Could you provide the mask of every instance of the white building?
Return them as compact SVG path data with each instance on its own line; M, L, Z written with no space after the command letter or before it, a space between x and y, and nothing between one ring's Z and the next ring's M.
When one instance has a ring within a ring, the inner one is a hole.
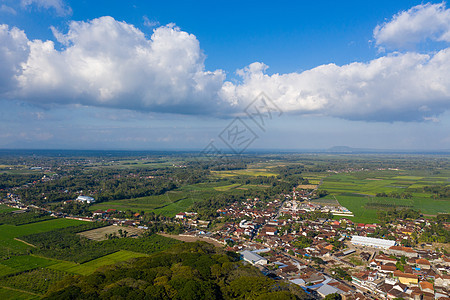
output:
M387 249L390 247L395 246L396 242L392 240L388 240L376 238L358 236L354 235L356 236L352 236L352 238L351 242L353 245L360 246L365 246L377 248Z
M267 259L251 251L246 250L242 252L241 251L241 255L242 259L252 264L253 265L260 264L258 265L263 265L268 263Z
M95 199L91 197L87 196L78 196L76 200L76 201L88 203L89 204L95 202Z

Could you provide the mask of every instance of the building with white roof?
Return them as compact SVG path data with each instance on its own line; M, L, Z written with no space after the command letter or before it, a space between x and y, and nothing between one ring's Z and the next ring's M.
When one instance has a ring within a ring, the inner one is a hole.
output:
M88 203L89 204L95 202L95 199L91 197L87 196L78 196L76 200L76 201Z
M353 245L360 246L366 246L376 248L388 249L388 248L396 245L396 242L392 240L388 240L384 239L367 237L362 236L358 236L354 235L356 236L352 236L351 242Z
M241 252L241 258L246 261L254 265L258 264L263 265L268 263L267 259L251 251L246 250Z

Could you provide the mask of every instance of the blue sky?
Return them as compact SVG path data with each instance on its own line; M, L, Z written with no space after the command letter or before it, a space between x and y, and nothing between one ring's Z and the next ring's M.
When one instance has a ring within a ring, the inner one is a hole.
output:
M341 145L362 148L426 150L450 149L450 11L445 2L395 1L316 1L312 2L300 1L124 1L0 0L0 77L0 148L115 149L204 149L212 140L216 148L241 152L248 149L318 149ZM250 111L258 108L266 112L263 127ZM231 131L246 130L247 137L232 140Z

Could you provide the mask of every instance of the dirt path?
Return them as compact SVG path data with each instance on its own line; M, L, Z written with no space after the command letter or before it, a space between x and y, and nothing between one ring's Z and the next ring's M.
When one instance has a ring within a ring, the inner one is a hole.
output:
M27 242L24 241L18 238L14 238L14 240L21 242L32 247L36 248L36 246Z
M223 247L224 245L220 243L210 239L206 238L198 237L194 236L174 235L159 233L158 232L159 235L170 238L178 240L185 242L189 242L202 241L212 244L217 247Z
M4 289L16 291L32 295L36 296L40 296L40 295L35 293L19 289L9 287L5 286L0 286L0 287Z

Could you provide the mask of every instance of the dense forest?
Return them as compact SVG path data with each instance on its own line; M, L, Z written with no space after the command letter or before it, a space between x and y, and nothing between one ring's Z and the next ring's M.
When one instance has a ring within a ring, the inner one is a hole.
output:
M43 299L178 299L182 300L199 299L303 299L308 298L304 291L296 285L274 280L262 275L260 271L252 266L242 264L237 254L224 251L204 242L178 244L171 248L148 257L134 259L129 262L103 267L90 276L69 276L50 288Z

